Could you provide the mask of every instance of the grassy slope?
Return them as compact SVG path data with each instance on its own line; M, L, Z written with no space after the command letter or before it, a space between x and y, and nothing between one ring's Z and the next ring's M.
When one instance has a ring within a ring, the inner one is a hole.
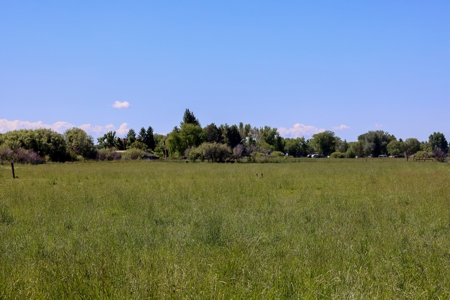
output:
M124 163L58 164L31 166L20 164L15 172L20 178L13 180L8 165L0 166L0 298L247 298L381 298L450 298L450 207L449 164L408 162L388 160L359 161L355 160L324 160L311 163L283 164L189 164L142 162ZM255 173L264 173L264 179L256 178Z

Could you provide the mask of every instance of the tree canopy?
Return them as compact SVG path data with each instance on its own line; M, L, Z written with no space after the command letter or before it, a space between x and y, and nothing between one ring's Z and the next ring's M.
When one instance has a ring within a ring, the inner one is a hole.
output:
M64 131L64 138L66 143L66 147L68 152L71 157L76 156L82 156L83 158L90 159L95 158L96 154L94 145L93 138L89 135L83 130L79 128L74 128Z
M316 148L318 149L319 153L324 155L326 156L330 154L335 151L336 139L334 132L330 131L323 131L325 132L318 133L313 135L312 144Z
M443 151L443 152L448 153L448 143L444 135L445 134L443 134L439 132L435 132L429 136L429 142L433 151L439 148Z
M191 124L195 125L200 126L200 122L199 121L195 116L193 112L192 112L188 109L186 109L181 123L180 122L180 127L184 124Z
M231 159L238 160L246 156L250 158L286 155L297 157L306 156L310 154L321 154L336 157L358 157L371 156L376 157L381 154L398 155L411 155L417 152L422 151L442 160L447 158L449 146L444 134L436 132L430 135L428 141L419 142L417 138L408 138L404 141L382 130L369 131L359 136L357 141L348 142L338 137L330 130L314 134L311 140L307 140L303 137L293 138L282 138L277 129L269 126L255 127L241 122L237 125L222 124L218 126L212 123L202 128L198 120L192 111L186 109L179 127L175 126L168 135L155 134L151 126L140 128L138 135L134 129L129 129L125 137L118 137L115 131L109 131L97 139L97 145L94 145L93 138L80 128L72 128L65 131L63 135L49 129L21 130L16 130L0 134L0 160L13 159L20 161L33 161L45 158L52 161L60 161L78 159L82 157L86 159L99 159L107 154L113 157L120 157L121 153L115 150L122 150L131 149L137 153L144 150L151 151L160 156L176 158L187 157L194 159L202 158L212 161L227 161Z

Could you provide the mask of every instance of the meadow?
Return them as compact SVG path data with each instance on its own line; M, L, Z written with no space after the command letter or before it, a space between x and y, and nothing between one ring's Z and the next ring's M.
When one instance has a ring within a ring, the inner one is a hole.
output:
M407 162L395 159L375 159L368 161L356 159L324 159L315 161L303 160L299 163L231 164L150 162L116 162L16 165L17 178L13 180L9 164L0 165L0 299L376 299L450 299L450 164L433 162Z

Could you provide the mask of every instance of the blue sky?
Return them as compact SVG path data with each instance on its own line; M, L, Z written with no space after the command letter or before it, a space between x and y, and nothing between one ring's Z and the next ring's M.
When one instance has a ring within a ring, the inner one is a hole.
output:
M204 126L210 123L223 124L249 123L254 126L275 126L284 137L304 136L308 138L322 130L332 130L341 138L353 141L366 131L382 129L402 139L414 137L424 141L435 131L443 132L450 140L450 1L409 1L113 1L3 1L0 5L0 132L23 128L49 127L61 132L73 126L81 127L95 138L112 129L123 135L128 129L152 126L157 133L167 133L180 123L185 109L189 107Z

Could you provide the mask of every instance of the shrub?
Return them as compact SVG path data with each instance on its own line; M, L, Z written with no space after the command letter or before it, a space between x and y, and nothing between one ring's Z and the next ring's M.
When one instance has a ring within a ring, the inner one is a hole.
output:
M116 150L112 148L110 149L100 149L98 152L98 157L97 155L98 160L103 161L107 160L110 161L115 160L119 160L122 158L122 154L120 152L114 151Z
M201 147L190 147L192 148L188 148L185 152L185 156L189 158L189 160L193 161L193 162L199 159L204 162L204 158Z
M34 164L41 164L47 162L44 160L46 159L42 157L35 152L31 150L29 150L27 151L28 161L26 162Z
M123 152L122 157L123 160L136 160L141 159L141 158L145 153L146 152L142 150L137 148L132 148L128 150Z
M16 148L13 155L13 159L15 162L24 163L28 162L28 154L26 150L22 148Z
M147 149L147 145L140 141L136 140L136 141L132 143L129 147L129 149L138 149L145 150Z
M346 152L346 157L349 158L355 158L356 156L356 155L353 149L349 148Z
M333 152L330 156L330 158L345 158L346 156L344 153L340 152Z
M210 160L213 162L224 162L229 161L232 157L232 151L229 146L219 143L215 143L217 142L211 143L206 142L202 144L197 148L191 149L189 152L189 157L193 159Z
M440 148L436 148L433 152L434 156L435 157L437 161L443 162L446 161L447 157L447 153L445 152Z
M22 148L18 148L14 150L11 157L14 162L23 163L31 163L35 164L40 163L45 163L45 159L32 150L26 150Z
M279 151L274 151L270 153L270 156L273 157L281 157L286 155L282 152L280 151Z
M428 152L424 151L419 151L415 153L414 158L415 159L424 159L429 157L429 156Z
M11 159L12 157L13 151L5 144L1 145L0 146L0 161L7 161Z

